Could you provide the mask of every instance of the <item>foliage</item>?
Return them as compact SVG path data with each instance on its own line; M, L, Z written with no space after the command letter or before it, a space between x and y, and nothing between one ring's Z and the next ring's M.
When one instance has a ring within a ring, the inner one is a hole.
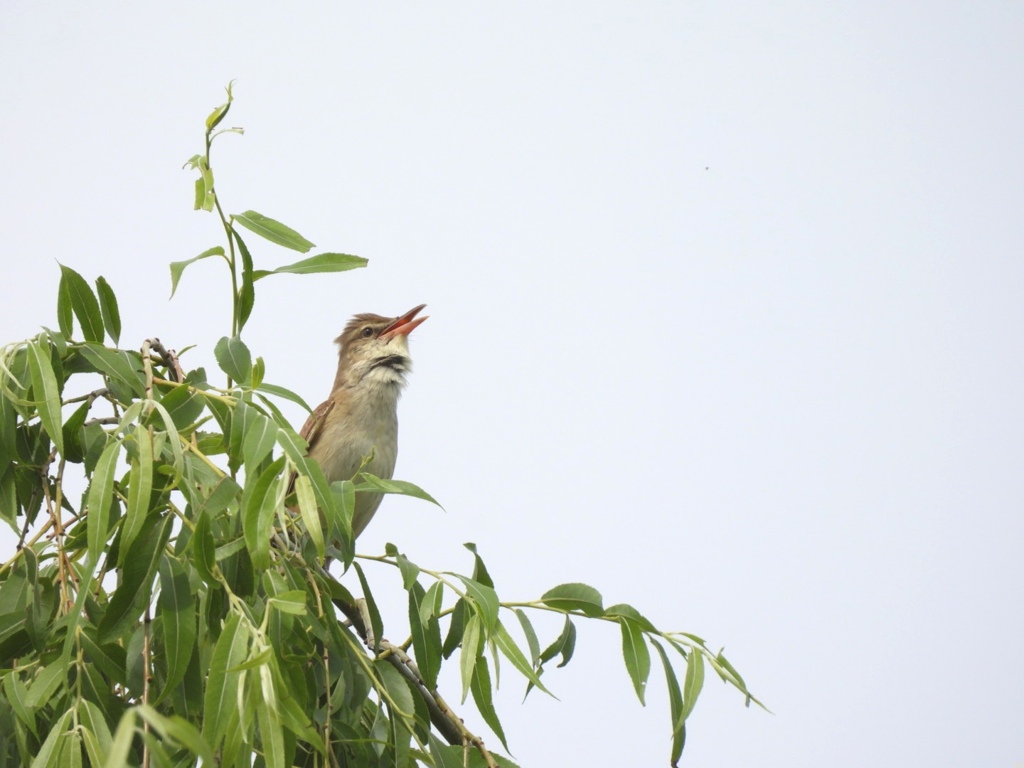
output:
M208 257L224 260L231 280L231 332L213 346L227 385L215 387L203 368L183 371L178 355L151 338L137 351L118 347L121 327L116 293L101 276L92 285L71 267L61 266L56 329L0 349L0 516L21 538L0 569L0 766L226 765L309 766L511 765L470 732L436 687L443 663L457 664L463 704L469 696L506 752L509 746L492 699L500 660L521 674L528 690L548 691L543 673L572 659L580 620L619 624L625 669L643 703L654 648L665 672L671 708L673 765L683 749L687 720L702 688L706 665L752 700L735 668L694 634L662 632L630 605L604 606L600 593L585 584L562 584L531 602L503 602L475 546L471 576L422 568L391 544L381 556L356 556L350 527L355 494L372 490L432 499L415 485L366 475L328 485L319 467L306 458L306 445L274 404L281 397L308 408L300 396L265 381L266 364L240 338L255 303L255 283L273 274L338 272L366 265L364 258L324 252L276 269L256 269L243 234L307 254L314 246L291 228L253 211L227 216L215 191L210 152L215 137L241 129L217 130L233 102L229 99L207 118L205 150L187 163L196 173L195 208L216 213L226 240L191 259L171 264L172 296L189 264ZM363 563L383 563L398 569L408 601L408 627L389 629L408 638L398 645L388 641ZM529 615L539 610L564 615L562 632L543 648ZM344 572L336 578L324 565L333 557Z

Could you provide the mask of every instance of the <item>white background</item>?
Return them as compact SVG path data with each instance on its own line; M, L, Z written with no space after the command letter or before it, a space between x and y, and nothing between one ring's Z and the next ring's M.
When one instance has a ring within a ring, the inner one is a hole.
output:
M399 476L428 488L447 508L389 498L359 545L372 554L392 540L423 566L469 571L461 541L476 541L504 599L532 599L560 581L587 581L611 602L630 601L661 627L695 632L725 651L774 714L743 708L741 697L711 676L692 719L684 766L1018 766L1024 763L1024 556L1024 404L1024 253L1024 7L1019 2L374 4L338 3L5 3L0 14L1 265L0 340L17 341L55 324L57 261L110 281L119 295L126 347L155 334L171 347L199 344L184 362L214 368L212 346L229 328L226 272L213 259L190 267L170 303L168 265L221 242L214 217L192 211L192 176L181 164L202 149L203 121L235 77L237 102L225 123L247 129L214 145L218 190L229 213L253 209L289 224L324 249L369 257L368 270L309 278L283 276L261 281L245 341L267 361L267 380L296 390L314 404L327 395L336 364L331 340L354 311L394 315L424 301L432 318L411 337L417 367L403 403ZM562 701L534 694L520 707L522 685L507 668L499 710L515 757L524 766L667 765L669 717L656 658L646 710L634 698L613 625L582 626L575 662L544 677ZM259 268L301 257L249 238Z

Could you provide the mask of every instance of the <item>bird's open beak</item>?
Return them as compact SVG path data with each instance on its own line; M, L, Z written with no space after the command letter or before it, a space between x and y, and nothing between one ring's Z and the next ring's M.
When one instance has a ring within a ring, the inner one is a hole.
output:
M421 317L417 319L414 317L427 305L421 304L395 319L385 328L380 332L379 337L383 339L389 339L394 336L399 335L408 335L418 326L426 320L428 316Z

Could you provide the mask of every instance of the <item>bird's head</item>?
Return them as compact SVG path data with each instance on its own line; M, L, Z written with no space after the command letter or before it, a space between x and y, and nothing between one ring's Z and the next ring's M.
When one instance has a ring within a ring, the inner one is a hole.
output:
M335 387L354 387L361 384L390 385L401 387L405 382L405 375L412 369L408 345L408 335L428 317L415 317L427 305L420 305L397 317L386 317L370 313L357 314L352 318L336 341L340 346L338 371Z

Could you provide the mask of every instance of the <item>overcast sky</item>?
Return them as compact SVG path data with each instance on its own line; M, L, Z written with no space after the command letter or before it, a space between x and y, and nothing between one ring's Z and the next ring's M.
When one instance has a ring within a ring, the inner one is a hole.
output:
M266 378L319 403L328 393L337 360L331 341L355 311L394 315L425 301L431 318L411 336L416 368L402 404L398 476L428 488L448 509L388 498L358 547L375 554L390 540L426 567L470 570L462 541L476 541L504 599L532 599L560 581L583 581L640 609L660 627L695 632L725 651L774 714L744 709L739 695L710 678L691 721L685 766L1011 766L1024 764L1024 554L1024 5L1019 2L374 4L356 3L4 3L0 10L0 221L3 280L0 339L14 342L56 323L57 260L92 278L105 275L119 295L126 347L155 335L174 348L197 344L185 362L213 366L213 343L229 329L226 272L212 260L190 267L170 302L168 265L221 242L214 217L192 211L192 176L181 165L202 148L203 121L235 77L237 102L226 122L247 129L214 145L218 190L228 212L253 209L289 224L323 249L369 257L368 270L313 278L283 276L262 281L245 340L267 363ZM561 702L534 694L520 707L521 684L507 669L500 711L515 758L524 766L667 765L669 716L660 669L653 669L647 708L635 701L613 626L581 626L576 661L544 678ZM295 255L250 239L258 267L281 265Z

